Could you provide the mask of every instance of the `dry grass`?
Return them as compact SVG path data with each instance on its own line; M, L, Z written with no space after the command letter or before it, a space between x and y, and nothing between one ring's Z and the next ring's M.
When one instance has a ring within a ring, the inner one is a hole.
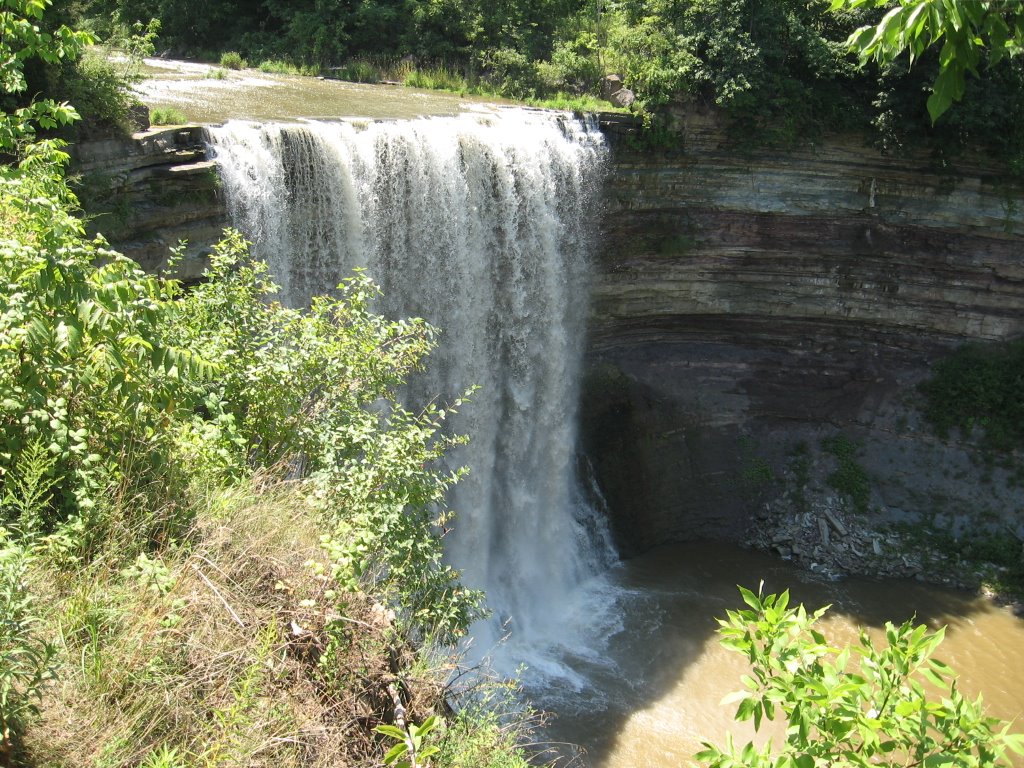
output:
M57 679L44 697L41 717L24 735L22 763L29 766L77 766L173 768L180 766L352 766L378 763L383 749L372 729L392 716L394 705L386 687L396 683L411 718L418 722L442 706L442 688L436 675L409 672L416 665L414 653L399 641L386 612L364 595L340 595L330 578L312 564L325 562L317 526L295 485L271 481L228 493L209 493L184 544L172 544L134 559L121 553L134 551L123 531L103 547L90 566L59 578L39 566L34 585L42 603L51 606L46 619L60 649Z

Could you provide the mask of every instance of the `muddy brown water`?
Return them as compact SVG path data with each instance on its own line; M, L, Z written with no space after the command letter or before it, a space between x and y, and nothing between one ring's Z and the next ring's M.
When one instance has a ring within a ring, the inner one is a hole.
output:
M595 603L613 601L618 620L596 619L596 627L581 627L580 634L605 633L603 637L591 636L588 641L603 650L603 658L563 649L561 660L576 673L571 683L548 678L549 684L529 691L537 703L557 714L547 736L552 740L579 744L586 752L582 764L603 768L652 768L687 765L705 738L721 743L729 730L743 743L753 735L752 729L738 727L732 720L736 705L721 706L723 696L741 688L739 678L748 668L740 655L725 650L718 644L716 617L724 617L726 609L742 607L736 584L755 589L763 579L767 593L790 589L793 600L814 608L832 604L822 623L827 637L842 645L856 640L861 627L884 640L884 621L900 622L913 617L933 628L946 627L946 638L934 656L948 663L959 673L960 689L969 696L983 695L989 714L1018 722L1018 730L1024 731L1024 621L1011 610L972 595L911 582L850 579L836 582L820 581L780 560L722 544L692 544L662 548L618 566L596 591ZM598 616L592 608L582 614Z

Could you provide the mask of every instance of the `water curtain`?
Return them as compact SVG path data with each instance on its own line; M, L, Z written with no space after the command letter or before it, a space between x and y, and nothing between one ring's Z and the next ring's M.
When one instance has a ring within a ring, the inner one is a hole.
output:
M285 302L297 306L337 285L353 268L363 267L384 289L381 311L393 316L422 316L443 331L426 376L415 383L415 396L450 400L472 384L481 386L455 426L472 440L451 459L472 469L451 500L458 517L446 550L469 586L485 589L495 618L473 633L484 652L506 631L525 642L559 631L566 597L608 551L577 473L575 418L588 299L589 257L606 147L597 129L568 115L525 110L502 111L406 121L308 123L299 125L261 125L234 122L210 130L209 140L220 170L232 220L255 244L254 252L269 263Z

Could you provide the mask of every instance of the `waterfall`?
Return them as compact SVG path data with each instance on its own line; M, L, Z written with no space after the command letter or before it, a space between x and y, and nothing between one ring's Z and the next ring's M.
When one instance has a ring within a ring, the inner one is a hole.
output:
M336 286L353 268L363 267L384 289L381 311L393 316L422 316L443 332L425 379L415 384L419 395L449 401L473 384L480 386L455 425L472 438L451 460L470 466L470 474L456 489L450 503L458 516L445 550L468 586L484 589L496 619L473 634L486 652L507 624L514 638L533 639L561 626L566 598L607 553L577 473L575 423L578 382L588 304L589 256L606 151L598 130L567 115L515 109L406 121L262 125L232 122L208 132L234 225L254 242L254 254L267 261L287 303L297 305Z

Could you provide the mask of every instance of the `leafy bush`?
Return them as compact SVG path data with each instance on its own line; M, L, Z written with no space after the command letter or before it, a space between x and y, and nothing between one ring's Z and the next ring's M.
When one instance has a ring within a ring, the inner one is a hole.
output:
M537 65L538 75L546 92L559 92L563 91L577 94L595 91L598 83L603 74L597 60L598 45L596 35L585 31L572 40L559 41L552 51L550 61L541 62Z
M137 101L130 88L130 83L116 66L103 54L90 51L68 68L62 78L63 83L55 88L61 97L74 104L84 118L99 124L113 126L125 131L132 130L130 117L131 109Z
M237 51L229 51L221 54L219 62L220 66L227 69L238 70L248 68L248 63Z
M21 213L22 238L0 241L0 272L5 288L0 317L0 363L0 479L5 480L30 445L40 441L57 460L54 470L59 496L54 512L59 519L92 508L109 487L126 477L126 468L140 463L158 468L165 462L170 446L168 415L185 391L185 378L206 375L211 371L198 357L169 345L161 332L169 312L165 283L142 272L134 262L104 248L102 241L85 241L80 224L64 207L74 200L60 177L59 155L37 148L23 162L20 175L0 178L5 194L3 208ZM62 195L64 200L42 197L47 191Z
M649 109L660 107L675 99L697 96L695 70L700 65L695 56L687 50L678 47L674 37L668 33L661 18L657 16L650 16L633 25L623 21L612 26L610 33L611 45L619 53L616 57L629 86L639 94L639 100Z
M288 464L298 476L312 476L311 502L324 516L332 533L326 538L338 580L352 588L369 586L404 607L408 626L449 639L464 631L476 614L480 595L459 587L456 572L441 563L442 547L437 531L451 516L444 504L444 493L463 473L444 471L439 462L447 448L462 439L442 436L440 429L447 413L434 404L415 414L400 406L395 393L433 347L435 331L422 320L388 321L369 310L379 290L361 273L341 283L337 298L316 297L306 310L289 309L269 299L278 288L268 278L265 264L248 262L246 244L238 233L230 231L214 251L205 281L179 300L172 335L183 347L199 351L218 369L217 378L201 387L204 416L183 426L192 439L181 442L207 462L219 455L223 471L241 473L245 468Z
M152 54L159 26L159 20L151 19L148 24L116 25L107 44L120 53L117 59L112 58L108 50L94 48L86 51L83 56L62 58L49 72L48 92L75 105L88 131L98 127L105 129L114 128L125 132L134 130L133 112L142 107L132 90L132 84L139 80L143 58Z
M536 64L528 59L525 54L512 48L500 48L483 53L482 60L483 67L488 73L489 82L504 94L513 98L524 98L535 96L540 85Z
M965 346L939 361L934 367L931 379L920 386L926 400L923 413L940 435L945 437L954 427L967 437L977 428L982 431L986 444L997 450L1008 451L1024 446L1024 339L998 344L977 344Z
M870 479L865 469L856 459L857 445L841 434L822 440L822 448L837 459L837 467L827 478L829 485L849 498L854 510L863 515L868 511L871 489Z
M1024 735L1009 733L1010 726L984 714L980 699L971 702L958 691L953 670L931 656L943 637L943 630L931 633L923 626L885 624L886 645L878 649L864 631L855 646L841 650L832 646L814 626L826 609L808 615L803 605L790 609L788 592L764 596L739 588L748 609L728 612L726 620L719 620L722 645L745 656L751 662L751 675L742 677L745 689L726 698L738 704L737 721L752 721L759 731L764 720L779 717L786 723L785 742L775 749L770 741L760 749L749 743L739 749L729 738L723 749L707 742L696 758L715 768L810 768L833 765L856 766L959 765L982 766L1010 765L1009 751L1024 756Z

